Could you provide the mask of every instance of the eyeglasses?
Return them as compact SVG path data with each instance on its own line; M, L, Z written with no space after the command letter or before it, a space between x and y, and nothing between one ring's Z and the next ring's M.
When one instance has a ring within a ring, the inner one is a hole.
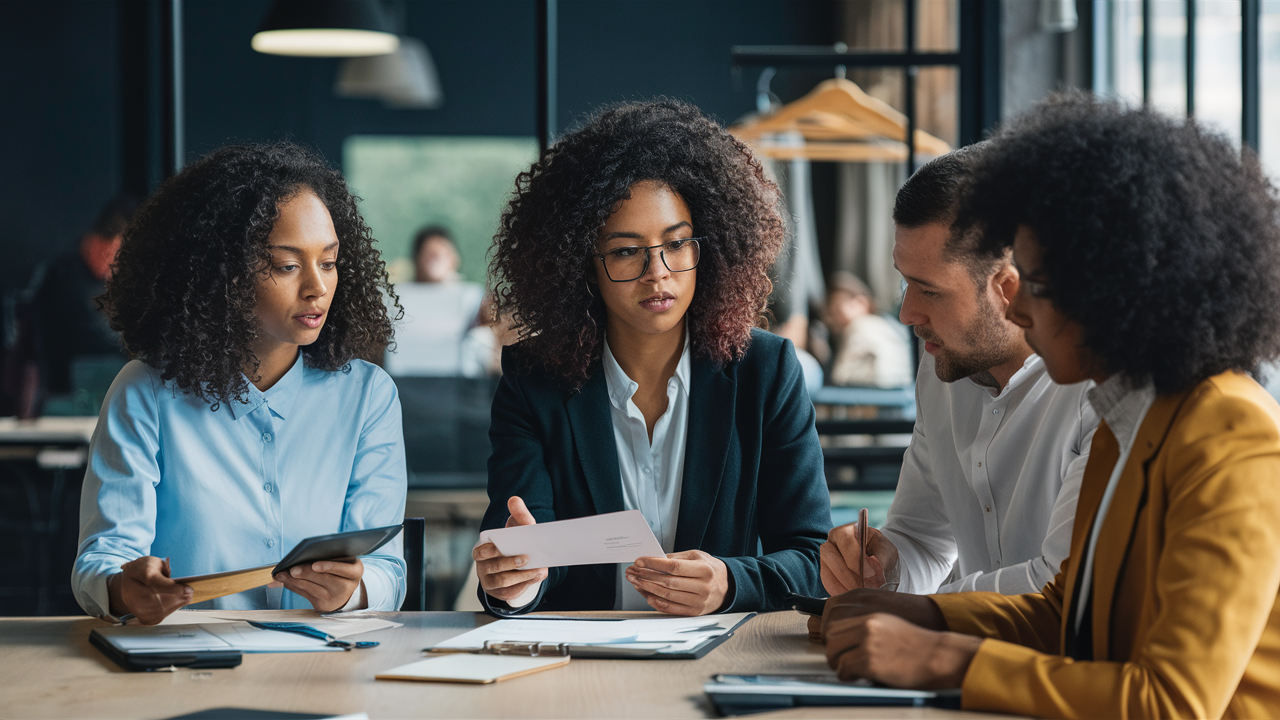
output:
M700 259L700 241L706 238L689 238L670 241L657 245L644 247L638 246L629 246L616 248L606 253L595 255L602 261L608 278L614 282L628 282L638 279L647 273L650 263L651 249L660 248L658 253L667 269L672 272L685 272L696 268Z

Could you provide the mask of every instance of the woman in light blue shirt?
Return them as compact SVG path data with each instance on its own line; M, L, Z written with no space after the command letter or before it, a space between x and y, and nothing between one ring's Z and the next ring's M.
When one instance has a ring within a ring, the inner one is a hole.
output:
M149 625L190 602L192 589L171 579L273 564L305 537L401 523L405 503L406 471L400 407L395 385L381 369L359 358L380 356L392 334L382 295L388 289L385 268L342 176L307 150L288 144L223 147L162 184L128 229L101 304L133 360L120 372L106 397L92 444L82 495L79 551L72 578L76 599L89 614L105 617L133 615ZM278 575L272 585L200 604L205 607L244 609L312 607L318 610L398 609L406 592L400 539L367 557L314 563Z

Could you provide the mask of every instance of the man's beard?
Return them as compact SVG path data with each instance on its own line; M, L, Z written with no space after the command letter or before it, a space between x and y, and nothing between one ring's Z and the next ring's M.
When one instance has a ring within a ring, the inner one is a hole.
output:
M960 352L942 344L935 356L935 372L940 381L949 383L984 372L1010 361L1016 354L1014 339L1020 331L1005 320L1000 312L993 305L987 305L963 332L960 344L972 348L967 352ZM937 342L936 337L917 328L915 334L926 341Z

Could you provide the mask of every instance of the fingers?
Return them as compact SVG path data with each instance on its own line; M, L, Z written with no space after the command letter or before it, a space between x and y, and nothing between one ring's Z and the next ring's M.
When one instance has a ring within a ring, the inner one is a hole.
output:
M688 593L700 595L705 595L707 590L707 582L701 579L667 574L634 566L626 570L626 579L639 589L669 597L668 592Z
M822 621L822 617L810 616L807 623L807 628L811 642L823 642Z
M710 565L706 560L709 556L699 551L685 551L687 552L669 554L666 558L646 557L637 559L633 565L634 568L645 569L676 576L704 579L709 578L713 571Z
M121 567L120 584L120 601L125 611L135 616L143 624L156 624L173 612L191 602L195 591L189 586L177 583L169 577L170 569L167 559L146 556L126 563Z
M479 575L481 586L488 592L504 588L509 588L536 580L546 579L547 573L546 567L532 570L499 572Z
M523 500L518 496L512 496L507 503L510 516L507 522L507 527L519 525L519 526L536 524L536 520L528 509Z
M545 568L528 572L533 576L523 581L505 587L484 588L487 594L502 601L507 602L519 597L526 592L528 588L535 586L543 582L548 576L548 569ZM505 579L505 574L501 576L493 576L501 579Z
M316 573L333 575L345 578L358 580L362 578L363 572L363 565L359 558L345 558L341 559L313 562L309 568Z
M846 559L856 561L863 551L859 540L858 523L852 523L834 528L828 533L828 542L832 544L842 557Z
M833 596L863 585L860 579L845 561L845 557L834 543L829 541L820 545L820 571L823 584L828 593Z
M637 590L647 603L656 610L672 615L693 616L704 614L701 604L695 605L687 605L644 590L637 587Z
M842 656L861 647L864 643L865 637L865 623L868 616L860 616L826 623L826 640L828 665L833 669L840 670ZM846 679L842 673L841 678Z

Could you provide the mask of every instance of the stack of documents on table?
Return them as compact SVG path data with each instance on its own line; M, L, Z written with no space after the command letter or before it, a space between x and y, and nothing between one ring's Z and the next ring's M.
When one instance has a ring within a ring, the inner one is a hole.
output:
M617 620L572 618L556 616L499 620L442 642L428 651L441 653L460 652L505 652L529 654L530 648L546 655L554 653L558 646L573 657L594 658L651 658L680 659L701 657L732 635L733 631L756 613L738 613L687 618L679 617Z
M156 626L116 626L99 628L94 631L121 651L133 653L160 652L199 652L217 650L237 650L247 653L341 651L341 647L330 647L324 640L291 633L252 627L247 621L272 622L300 622L339 638L386 628L399 627L398 623L356 613L326 616L307 610L253 611L210 611L186 610L173 613Z

